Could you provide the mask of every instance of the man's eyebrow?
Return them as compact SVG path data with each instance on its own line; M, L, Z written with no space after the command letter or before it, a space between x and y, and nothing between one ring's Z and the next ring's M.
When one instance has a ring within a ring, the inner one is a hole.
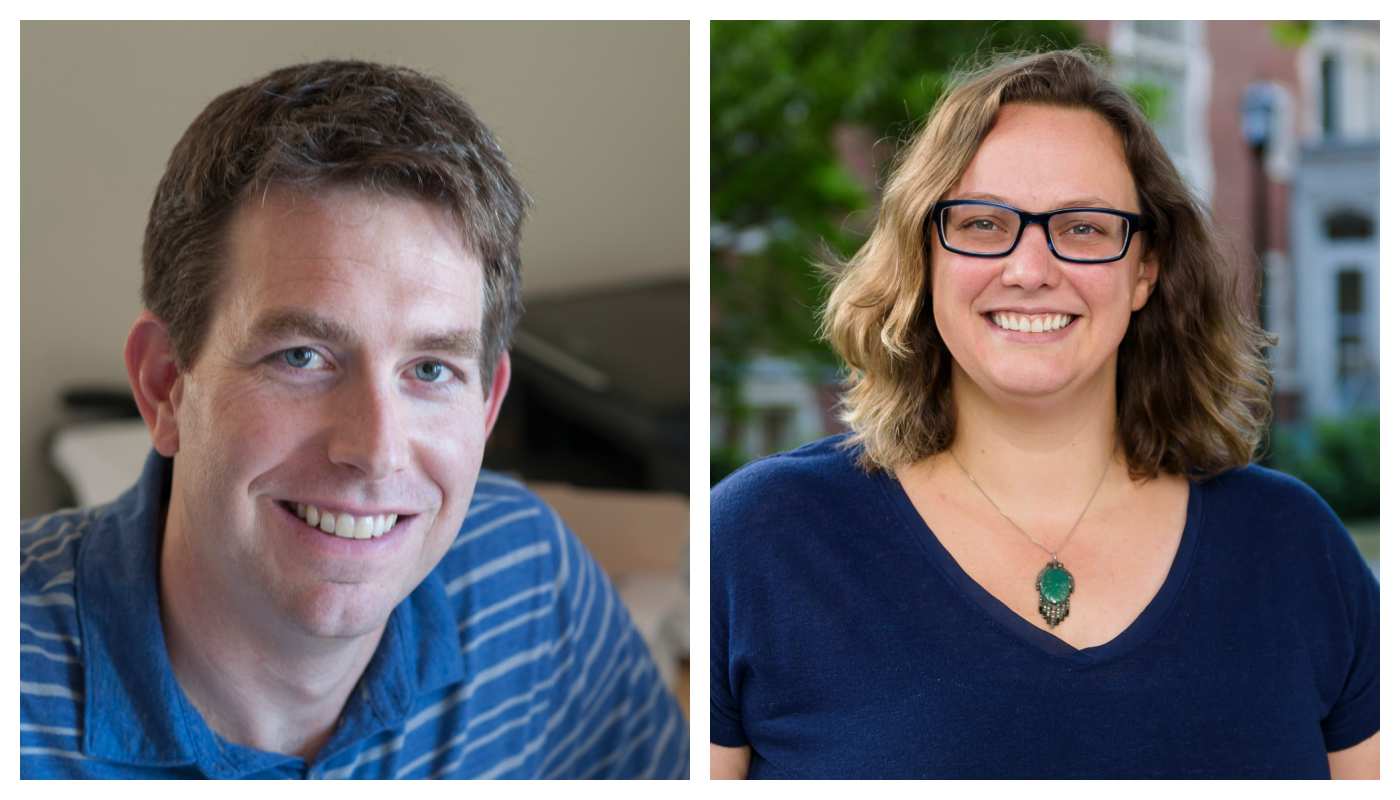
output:
M254 323L250 331L252 340L275 340L291 338L308 338L343 345L349 344L358 339L352 329L337 320L301 309L282 309L265 314Z
M481 335L477 329L455 329L447 331L425 334L414 339L414 350L419 351L444 353L467 359L477 359L481 352Z
M257 320L250 331L254 341L306 338L342 346L354 344L360 338L355 331L340 321L301 309L283 309L268 313ZM414 351L444 353L467 359L479 358L482 349L480 332L476 329L458 328L421 334L413 339Z

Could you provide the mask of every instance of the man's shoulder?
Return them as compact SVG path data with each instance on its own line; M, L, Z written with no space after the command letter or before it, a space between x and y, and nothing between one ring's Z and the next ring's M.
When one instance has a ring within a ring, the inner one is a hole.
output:
M20 521L21 599L22 609L62 606L72 607L74 573L80 548L85 538L95 526L106 506L88 508L66 509Z
M488 765L479 775L529 774L550 777L666 776L685 772L686 739L683 720L623 602L608 577L567 524L547 502L517 480L484 471L459 532L437 569L456 617L467 671L463 684L450 690L446 705L459 704L465 717L482 721L514 719L500 724L495 733L485 727L472 759ZM460 736L460 728L445 725L443 735ZM463 774L478 774L478 766L464 767ZM434 700L433 709L444 707L444 700Z
M499 546L546 542L555 537L556 529L561 527L557 514L544 500L518 480L495 472L483 471L480 475L467 513L449 550L449 555L463 551L478 556L485 550L492 550Z
M467 513L453 541L435 570L460 613L476 613L482 606L502 601L533 588L543 595L550 595L562 580L578 546L572 533L548 504L518 480L494 472L482 471Z
M102 507L64 510L21 521L21 596L20 600L21 730L25 747L37 748L34 752L68 754L76 751L76 740L81 726L79 698L82 688L82 642L75 593L75 576L80 546L101 517Z

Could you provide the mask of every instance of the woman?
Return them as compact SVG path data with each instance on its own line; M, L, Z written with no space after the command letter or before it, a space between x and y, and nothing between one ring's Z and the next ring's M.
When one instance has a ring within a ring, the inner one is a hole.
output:
M716 487L712 495L711 758L715 777L1158 777L1374 776L1378 769L1378 585L1337 518L1316 494L1293 478L1249 464L1267 424L1271 383L1261 349L1269 342L1240 305L1214 232L1134 102L1079 52L1056 52L1001 62L968 77L948 93L896 166L872 236L836 279L824 316L824 333L851 370L842 408L853 432L751 464Z

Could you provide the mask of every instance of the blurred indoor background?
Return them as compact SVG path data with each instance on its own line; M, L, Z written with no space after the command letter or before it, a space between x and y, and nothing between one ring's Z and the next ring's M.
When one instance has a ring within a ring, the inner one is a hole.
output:
M1020 21L954 22L714 22L711 27L711 483L750 460L844 430L833 412L842 377L836 361L816 335L816 316L824 296L822 275L812 266L826 249L848 258L869 234L889 160L928 112L954 69L993 52L1089 46L1105 54L1146 111L1181 171L1230 236L1249 301L1280 343L1269 352L1275 377L1274 424L1262 464L1296 475L1321 493L1346 523L1374 568L1379 560L1379 24L1375 22Z
M610 572L668 676L688 653L687 549L688 390L689 35L685 22L623 23L25 22L21 27L22 240L21 245L21 516L110 499L133 483L150 444L129 396L121 355L127 331L140 310L141 246L148 208L172 147L191 121L215 95L290 63L334 57L359 58L411 66L444 79L463 95L496 134L535 206L524 227L523 253L526 312L513 350L514 382L486 456L487 465L522 478L555 506Z

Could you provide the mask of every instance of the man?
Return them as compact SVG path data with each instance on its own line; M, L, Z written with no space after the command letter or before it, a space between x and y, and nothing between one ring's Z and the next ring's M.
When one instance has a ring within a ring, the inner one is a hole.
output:
M479 472L483 449L510 381L509 339L519 312L519 232L527 201L491 133L450 89L413 71L357 62L322 62L285 68L215 99L176 145L152 206L144 243L144 304L124 350L128 377L155 447L135 488L111 505L22 522L21 771L24 777L684 777L689 749L683 721L611 585L555 514L517 483Z

